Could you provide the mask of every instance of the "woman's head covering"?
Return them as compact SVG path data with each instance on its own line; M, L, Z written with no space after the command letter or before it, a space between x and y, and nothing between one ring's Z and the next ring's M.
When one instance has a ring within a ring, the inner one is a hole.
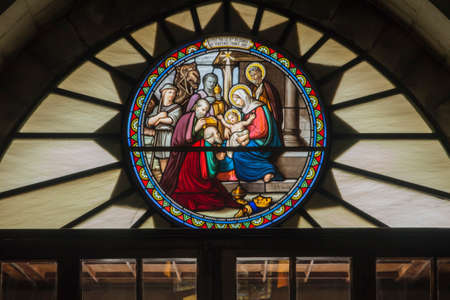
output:
M239 107L242 111L245 114L247 114L256 108L263 105L263 103L262 102L252 98L248 92L243 88L239 88L234 91L233 90L233 95L236 94L242 99L244 103L243 107ZM238 107L239 106L237 106L233 103L234 106Z

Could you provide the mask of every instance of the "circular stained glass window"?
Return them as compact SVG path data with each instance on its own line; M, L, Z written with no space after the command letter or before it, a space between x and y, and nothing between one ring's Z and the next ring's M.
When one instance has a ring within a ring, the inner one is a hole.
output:
M277 50L268 45L239 36L213 36L187 44L173 51L152 67L131 99L125 129L132 173L149 202L171 220L193 228L264 228L282 220L305 200L317 180L325 158L327 142L327 125L322 105L308 78L296 63Z

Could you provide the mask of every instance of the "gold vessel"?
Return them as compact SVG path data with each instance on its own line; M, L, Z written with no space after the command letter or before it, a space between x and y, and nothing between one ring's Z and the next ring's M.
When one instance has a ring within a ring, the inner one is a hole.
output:
M239 183L232 191L231 193L233 198L238 204L245 205L249 202L244 199L244 198L247 194L247 191L242 187L241 187Z

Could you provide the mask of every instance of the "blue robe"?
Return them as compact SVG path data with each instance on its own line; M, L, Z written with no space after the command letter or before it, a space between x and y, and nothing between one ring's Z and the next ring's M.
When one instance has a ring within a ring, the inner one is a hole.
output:
M233 162L237 178L246 181L255 181L263 178L267 173L273 173L275 177L271 180L283 180L283 177L274 165L270 161L273 152L263 151L256 151L240 152L236 151L233 155ZM262 107L264 111L268 128L268 133L266 137L262 139L250 139L250 141L246 147L258 147L262 146L275 147L281 147L282 145L275 120L265 104Z

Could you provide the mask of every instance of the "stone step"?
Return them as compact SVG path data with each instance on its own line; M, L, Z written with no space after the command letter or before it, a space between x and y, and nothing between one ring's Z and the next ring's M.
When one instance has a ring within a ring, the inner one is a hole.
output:
M304 166L306 162L308 153L304 152L286 152L279 156L274 162L274 164L285 178L290 179L297 179L301 174L303 170Z
M245 189L249 193L285 193L289 191L298 179L287 179L282 181L272 181L268 183L265 183L261 180L253 182L240 182L241 187ZM239 183L237 182L221 182L230 193L234 188L236 188Z

